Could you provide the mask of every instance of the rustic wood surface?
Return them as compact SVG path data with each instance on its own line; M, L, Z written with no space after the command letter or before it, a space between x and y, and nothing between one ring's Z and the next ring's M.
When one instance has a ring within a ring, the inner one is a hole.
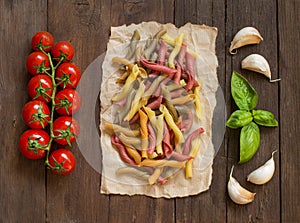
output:
M296 0L170 0L163 1L155 0L20 0L1 0L0 5L0 112L1 116L0 125L1 129L0 146L0 222L56 222L205 222L266 222L270 223L285 222L299 222L300 216L299 181L300 167L300 152L299 148L300 122L299 110L300 52L299 42L300 36L300 1ZM219 63L218 72L219 81L223 90L228 114L236 108L230 94L230 80L232 70L240 71L249 79L259 94L258 108L267 109L274 113L279 122L279 128L262 128L261 146L258 152L251 161L236 168L234 174L241 184L257 193L254 202L248 205L240 206L233 203L228 196L226 188L230 167L238 163L238 145L239 131L227 129L222 145L214 161L214 169L212 185L208 191L196 196L177 199L155 199L143 196L100 195L99 191L100 183L100 175L85 160L77 147L73 149L77 158L77 169L71 175L62 177L52 174L44 168L42 161L31 161L23 158L18 149L18 138L27 128L21 118L22 107L27 101L27 83L30 77L25 68L25 60L30 51L30 41L35 32L45 30L51 32L56 40L68 40L72 42L76 51L74 59L83 72L98 55L105 51L109 35L110 26L114 26L152 20L164 23L170 22L180 26L188 22L218 27L216 50ZM250 53L259 53L265 56L270 64L273 78L281 77L281 82L269 83L266 78L249 71L241 71L239 62ZM244 47L234 57L228 53L230 42L237 31L246 26L253 26L259 29L264 39L262 44ZM269 158L273 150L280 151L275 155L276 169L275 175L271 182L263 186L256 186L246 182L246 175Z

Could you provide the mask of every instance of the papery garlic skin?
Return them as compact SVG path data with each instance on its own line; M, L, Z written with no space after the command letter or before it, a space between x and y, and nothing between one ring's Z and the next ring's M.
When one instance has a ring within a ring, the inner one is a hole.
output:
M276 151L275 150L272 154L272 157L263 165L258 168L250 173L247 177L247 181L251 181L250 182L255 184L260 185L264 184L270 181L274 175L275 169L274 153L278 152Z
M229 196L230 196L231 200L238 204L247 204L252 202L256 193L253 193L249 191L242 187L236 179L232 177L234 166L232 166L228 183L227 187Z
M244 27L246 28L242 28L241 30L237 32L232 41L230 46L229 51L231 54L235 54L237 52L232 52L236 49L246 45L252 44L256 44L260 43L263 39L263 38L260 34L256 28L252 27Z

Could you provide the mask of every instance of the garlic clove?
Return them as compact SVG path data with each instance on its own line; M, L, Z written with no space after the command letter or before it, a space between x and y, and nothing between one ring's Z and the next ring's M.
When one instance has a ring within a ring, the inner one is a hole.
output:
M236 54L236 50L234 53L233 51L238 48L247 45L252 44L256 44L260 43L263 39L258 30L253 27L246 27L237 32L232 41L230 46L229 51L232 54Z
M277 150L272 153L272 157L263 165L258 168L250 173L247 177L247 181L249 181L252 183L259 185L265 184L271 180L274 174L275 170L275 162L273 157Z
M247 204L253 201L256 193L253 193L247 190L241 186L237 180L233 177L232 176L234 166L232 166L228 183L227 187L229 195L232 201L233 201L238 204Z
M271 73L269 64L267 60L262 56L258 54L251 54L242 60L241 65L242 69L245 69L257 72L265 75L265 76L269 78L270 82L273 82L281 80L279 79L271 80Z

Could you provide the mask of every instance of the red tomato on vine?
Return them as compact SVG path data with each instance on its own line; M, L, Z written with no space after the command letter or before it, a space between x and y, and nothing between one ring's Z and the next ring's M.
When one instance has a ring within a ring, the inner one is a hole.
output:
M71 63L67 62L69 63L64 63L59 66L56 71L55 78L56 76L56 82L63 88L76 88L81 78L81 72L79 68L73 63Z
M36 51L40 51L41 49L45 51L46 52L50 52L52 47L54 43L54 41L53 37L49 32L43 31L38 31L32 38L31 45L33 50Z
M48 58L44 53L40 52L37 51L32 53L27 57L26 64L27 71L32 75L35 75L44 73L48 70L50 69L50 63Z
M76 120L69 116L62 116L58 118L53 122L53 133L55 138L54 139L55 142L61 145L71 145L72 142L75 141L77 135L79 135L80 129L78 122Z
M26 158L31 159L40 159L45 157L46 153L45 147L46 148L47 147L50 140L50 136L49 135L46 131L37 129L29 129L24 132L21 136L19 142L19 148L21 152Z
M74 169L76 165L76 161L75 157L71 151L67 149L61 148L60 149L54 150L50 155L49 159L49 163L51 166L51 171L54 173L62 175L67 175L71 173Z
M53 93L53 88L52 79L47 75L40 74L33 77L30 80L27 88L29 96L33 99L37 99L43 101L47 103L51 101L52 91Z
M31 128L36 129L40 129L44 128L49 124L50 118L50 111L46 103L42 101L38 100L33 100L25 104L22 110L22 117L26 125L27 125Z
M55 99L55 110L58 114L63 115L71 115L76 113L79 109L81 105L81 98L79 94L76 90L72 89L63 89L56 94Z
M61 60L66 61L64 60L71 61L74 55L74 49L71 43L66 41L61 41L57 43L53 46L53 47L51 52L54 59L58 61Z

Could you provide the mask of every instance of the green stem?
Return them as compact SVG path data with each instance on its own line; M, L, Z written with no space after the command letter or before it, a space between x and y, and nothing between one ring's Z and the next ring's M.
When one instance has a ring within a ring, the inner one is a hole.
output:
M55 71L59 63L60 65L61 61L55 66L54 67L53 62L50 53L46 53L43 49L42 51L48 58L50 63L51 71L51 75L49 72L48 74L51 78L53 86L53 89L51 97L50 95L51 101L51 115L49 123L50 135L50 140L46 148L45 149L47 153L46 154L45 165L50 168L53 169L54 167L50 165L49 160L50 150L52 142L55 137L53 131L53 120L55 108L55 98L57 87L57 85L55 81Z

